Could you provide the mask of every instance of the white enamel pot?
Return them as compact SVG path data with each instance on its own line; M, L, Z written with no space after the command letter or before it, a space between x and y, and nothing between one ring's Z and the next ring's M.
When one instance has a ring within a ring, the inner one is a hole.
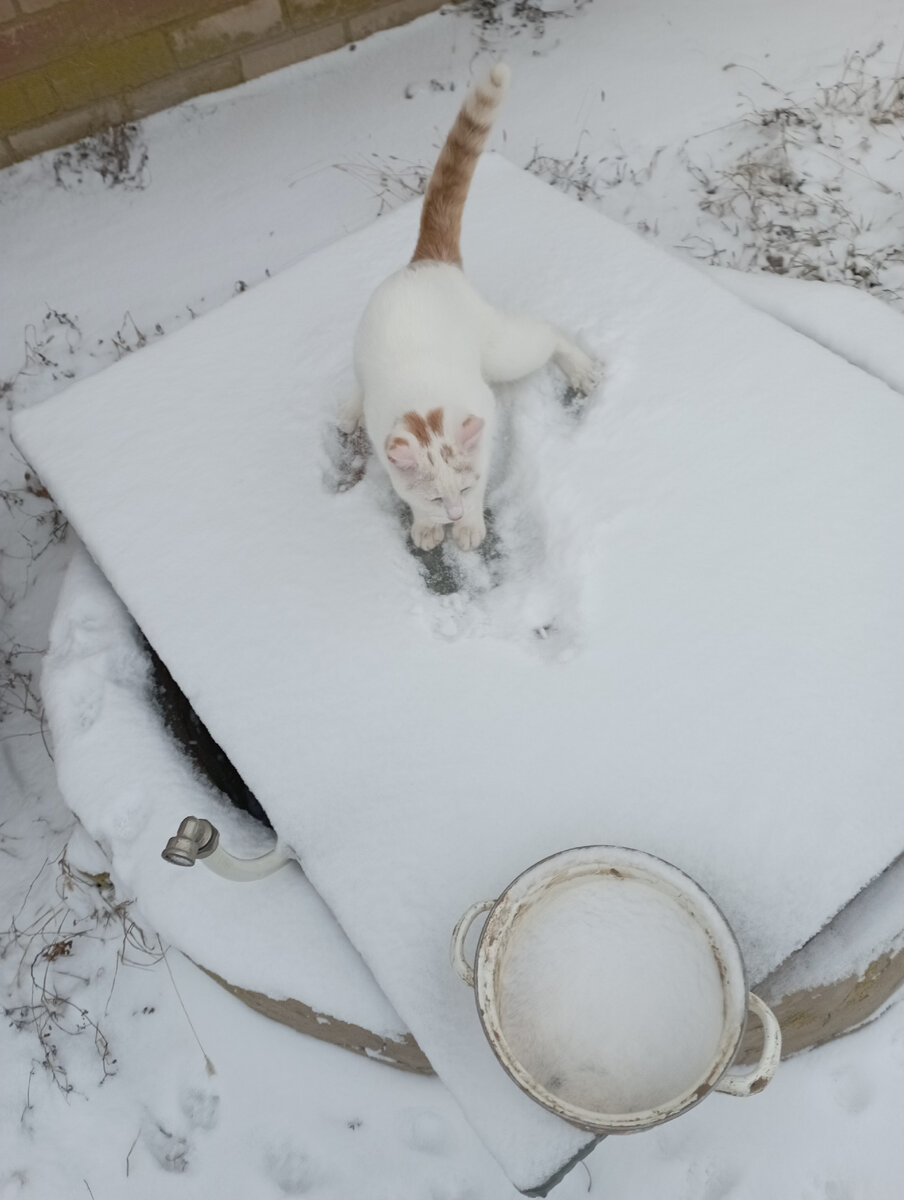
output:
M452 964L463 981L474 988L479 1018L492 1050L513 1081L541 1105L581 1128L602 1134L643 1130L680 1115L714 1090L739 1097L757 1093L771 1080L781 1056L781 1031L773 1012L748 989L742 954L727 920L705 890L675 866L649 854L625 847L591 846L567 850L540 861L518 876L497 899L477 902L465 912L453 931ZM762 1026L764 1047L754 1067L731 1070L750 1012ZM488 912L472 965L466 958L465 940L476 919Z

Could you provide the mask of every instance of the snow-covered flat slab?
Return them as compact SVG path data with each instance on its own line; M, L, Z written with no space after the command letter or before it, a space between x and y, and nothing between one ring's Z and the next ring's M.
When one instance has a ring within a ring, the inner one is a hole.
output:
M536 1107L502 1074L480 1032L471 995L449 968L448 935L466 905L497 893L529 863L567 846L604 841L638 846L675 862L710 890L736 930L753 979L764 976L820 928L904 848L902 715L904 711L904 407L898 394L612 224L496 160L482 163L468 210L464 246L468 272L497 304L539 312L568 328L608 362L607 379L582 418L563 409L553 372L511 390L499 451L499 479L490 499L499 540L496 559L448 555L464 586L445 598L428 592L385 485L375 470L348 492L336 492L329 412L348 384L352 329L371 288L411 253L418 207L398 211L162 342L16 420L16 437L218 742L224 746L444 1081L518 1187L540 1185L586 1143L586 1136Z

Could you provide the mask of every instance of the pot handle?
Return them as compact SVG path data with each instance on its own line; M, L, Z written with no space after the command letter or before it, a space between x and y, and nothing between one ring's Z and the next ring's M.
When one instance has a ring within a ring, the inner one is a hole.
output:
M758 1019L762 1027L764 1045L759 1061L755 1066L742 1073L726 1072L715 1086L716 1091L736 1096L747 1096L761 1091L772 1078L780 1060L782 1045L782 1035L778 1021L771 1009L757 996L751 992L748 996L748 1008Z
M473 988L475 979L474 967L466 959L464 953L464 943L471 926L476 918L493 907L496 902L495 898L474 903L465 912L455 926L452 937L451 948L451 957L452 965L463 982Z

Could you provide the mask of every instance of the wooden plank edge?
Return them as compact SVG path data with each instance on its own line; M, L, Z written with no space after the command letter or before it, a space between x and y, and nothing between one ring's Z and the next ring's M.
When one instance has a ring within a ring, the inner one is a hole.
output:
M782 967L753 990L773 1008L782 1030L783 1039L782 1058L787 1058L853 1032L878 1015L904 983L904 946L882 953L869 964L863 973L781 995ZM758 1022L752 1022L747 1028L736 1063L747 1064L756 1061L762 1044Z
M196 963L205 974L250 1008L266 1017L302 1033L401 1070L418 1074L434 1074L431 1064L410 1034L404 1034L397 1038L385 1037L359 1026L317 1011L302 1002L291 998L278 1000L260 992L240 987L230 983L212 970Z

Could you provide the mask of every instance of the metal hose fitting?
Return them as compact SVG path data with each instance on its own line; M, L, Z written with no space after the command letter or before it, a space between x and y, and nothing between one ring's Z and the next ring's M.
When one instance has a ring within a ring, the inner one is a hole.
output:
M218 831L206 819L189 816L181 822L177 835L169 839L162 855L165 860L175 865L189 867L193 866L198 858L204 859L216 850L219 839Z

